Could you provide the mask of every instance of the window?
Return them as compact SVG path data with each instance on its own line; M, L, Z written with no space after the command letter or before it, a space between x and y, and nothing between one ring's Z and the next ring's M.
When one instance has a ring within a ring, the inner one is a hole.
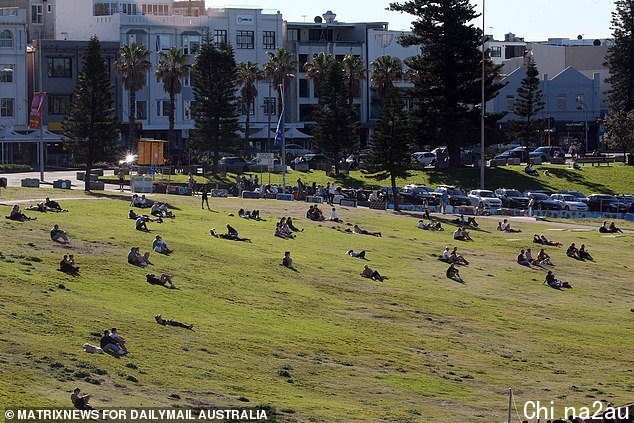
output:
M191 120L192 118L192 101L190 100L184 100L184 102L183 115L185 120Z
M4 31L0 31L0 48L12 48L13 46L13 33L9 30L2 30Z
M297 29L291 29L287 30L287 41L299 41L299 30Z
M309 96L309 87L308 80L306 79L299 79L299 97L302 98L308 98Z
M169 100L157 100L156 104L157 106L156 110L157 116L161 116L165 117L169 116L169 112L170 104Z
M12 98L0 98L0 117L13 117L14 115L14 99Z
M557 106L559 111L565 111L566 109L567 98L566 94L559 94L557 100Z
M578 94L576 97L576 106L577 110L583 110L587 107L585 103L585 95L583 94Z
M198 35L183 35L183 51L185 55L193 55L197 54L200 48L201 41L201 37Z
M72 78L72 63L71 58L67 57L48 57L48 77L55 78Z
M237 31L236 47L239 49L254 49L254 31Z
M514 96L508 95L507 94L506 100L507 104L506 108L507 112L514 112L515 106L515 100Z
M52 115L66 115L71 103L71 96L65 95L51 95L47 97L48 107L48 113Z
M265 114L267 115L271 114L272 116L276 116L277 114L277 98L275 97L264 97L263 109Z
M219 46L220 44L227 43L227 30L214 30L214 34L213 41L216 46Z
M172 38L171 35L166 34L162 34L160 35L156 35L155 40L155 47L157 52L162 50L167 51L165 50L169 50L169 48L173 46L172 42Z
M13 81L13 77L15 66L11 64L0 64L0 83L12 83Z
M190 87L191 85L191 74L189 73L187 73L187 75L183 77L182 82L182 86L185 87Z
M502 49L499 45L498 47L491 47L490 50L490 57L501 58L502 56Z
M43 10L43 6L42 4L38 4L36 5L32 5L31 8L31 23L34 24L42 24Z
M264 31L263 34L263 39L264 49L275 49L276 45L276 39L275 35L276 35L274 31Z
M142 100L137 100L136 103L136 119L139 120L147 120L147 102Z
M51 4L48 4L47 7L47 13L52 13L53 9Z

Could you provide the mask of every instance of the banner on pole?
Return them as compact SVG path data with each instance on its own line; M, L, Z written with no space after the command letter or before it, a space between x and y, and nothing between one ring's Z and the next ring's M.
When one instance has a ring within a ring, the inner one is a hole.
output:
M31 105L29 124L29 129L41 129L42 121L42 107L46 94L45 92L35 92L33 98Z

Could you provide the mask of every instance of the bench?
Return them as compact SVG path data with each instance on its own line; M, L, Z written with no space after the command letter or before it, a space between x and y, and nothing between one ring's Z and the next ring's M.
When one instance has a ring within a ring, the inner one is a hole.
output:
M277 194L276 197L277 200L286 201L293 201L294 199L292 194Z
M39 188L40 182L40 180L36 178L26 178L21 180L21 187Z
M211 198L212 197L219 198L226 198L228 195L228 191L225 189L212 189L210 193Z
M591 156L585 156L585 157L577 159L576 161L577 163L585 165L586 163L590 163L593 167L596 163L598 167L602 165L600 164L607 164L609 167L611 163L615 163L615 159L613 157Z
M53 183L53 188L62 189L71 189L71 181L69 180L55 180Z
M319 204L323 203L323 198L319 196L307 196L306 198L306 202L313 203L319 203Z
M251 191L242 191L242 198L245 199L257 199L261 198L261 194L259 192Z

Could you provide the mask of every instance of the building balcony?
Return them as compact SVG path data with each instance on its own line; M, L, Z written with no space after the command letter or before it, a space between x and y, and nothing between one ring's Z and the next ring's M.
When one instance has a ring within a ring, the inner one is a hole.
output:
M8 24L20 24L24 25L27 23L26 12L24 9L20 9L16 7L0 7L0 17L3 25Z

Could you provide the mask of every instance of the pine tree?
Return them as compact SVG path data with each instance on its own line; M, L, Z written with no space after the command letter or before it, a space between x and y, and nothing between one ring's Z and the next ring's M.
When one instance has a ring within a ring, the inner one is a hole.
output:
M611 85L608 95L611 110L628 112L634 109L634 0L615 0L616 9L612 15L612 28L614 40L614 45L609 48L606 61L606 65L610 71L610 75L607 81Z
M415 80L415 87L412 93L415 103L416 130L415 135L418 144L447 145L451 165L456 166L460 165L460 147L473 142L477 139L473 134L478 134L481 97L482 32L469 23L479 16L468 0L410 0L400 3L390 3L389 10L412 14L417 17L413 24L413 34L403 37L401 42L404 46L421 45L420 59L407 61L411 71L407 74ZM487 60L485 78L485 99L492 99L501 86L495 82L499 68Z
M211 37L208 32L204 37L200 50L192 69L194 101L192 108L192 113L195 124L193 133L192 146L203 149L212 151L213 173L217 172L221 151L234 151L238 140L237 132L240 128L238 118L236 90L237 84L237 68L232 47L228 44L224 43L216 48Z
M411 127L408 113L404 109L404 103L397 88L392 88L387 91L384 101L384 105L379 118L379 122L372 138L372 152L370 160L380 171L372 177L379 180L390 178L394 200L394 211L400 210L398 200L396 178L405 178L409 176L408 169L411 163Z
M539 72L532 56L528 62L525 78L522 79L520 87L517 90L517 98L514 108L514 114L523 119L514 122L513 126L516 128L520 137L526 146L536 138L536 134L540 127L539 123L535 118L544 108L543 94L538 76Z
M71 105L63 124L64 137L69 140L75 159L85 163L85 190L90 191L90 176L94 163L98 161L109 161L115 159L117 150L116 143L118 138L117 121L113 104L113 88L108 76L108 72L99 40L93 36L90 40L82 61L82 69L78 77L78 81L73 93Z
M618 110L612 113L606 117L604 121L607 130L605 136L610 146L611 147L625 153L630 153L634 154L634 110L627 112Z
M320 88L321 95L320 104L315 114L317 123L314 141L321 151L330 156L334 161L335 173L339 173L339 161L342 154L346 151L353 149L356 143L356 123L358 119L354 107L348 103L344 68L340 62L334 61L326 72Z

